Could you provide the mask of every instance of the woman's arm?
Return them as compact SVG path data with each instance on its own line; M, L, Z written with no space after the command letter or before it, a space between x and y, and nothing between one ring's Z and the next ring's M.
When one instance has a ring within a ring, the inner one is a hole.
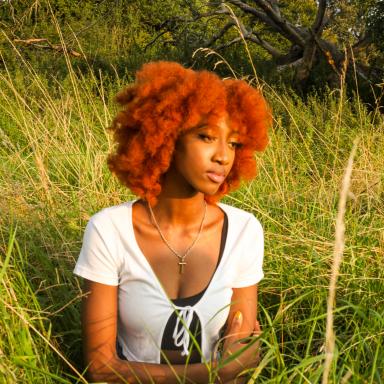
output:
M233 289L233 293L231 303L231 307L224 336L223 357L223 361L233 353L246 346L238 340L261 333L257 319L257 285L246 287ZM256 367L259 361L259 343L254 343L236 359L219 370L220 376L229 377L233 378L244 369L249 368ZM245 382L241 379L236 380L225 383L240 383Z
M118 287L93 282L85 279L84 291L86 295L83 300L82 307L82 324L84 360L88 367L88 376L91 381L102 381L110 383L179 383L181 377L186 377L190 382L207 384L209 380L209 373L207 367L203 364L177 365L156 364L126 361L118 358L116 351L117 321L117 293Z
M232 297L231 301L231 305L229 314L227 324L231 324L233 320L236 313L241 312L242 316L242 323L241 328L238 334L238 338L244 338L250 336L254 330L255 322L257 319L257 285L253 285L248 287L240 288L234 288ZM229 327L227 327L225 334L228 334Z

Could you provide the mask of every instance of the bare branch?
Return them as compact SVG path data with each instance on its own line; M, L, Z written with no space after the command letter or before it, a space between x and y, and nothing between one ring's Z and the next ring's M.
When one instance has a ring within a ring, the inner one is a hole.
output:
M164 31L158 34L157 36L144 46L143 50L145 51L152 45L162 36L168 32L168 30L164 30Z
M80 53L64 45L58 44L52 44L48 39L44 38L33 38L29 39L14 39L13 42L17 44L22 44L40 49L50 49L59 52L63 52L63 53L67 52L70 55L74 57L80 58L84 58L83 54ZM46 44L41 44L41 43L45 43Z
M274 47L269 43L260 37L257 33L253 32L247 37L250 41L251 41L259 45L263 48L269 53L270 53L273 58L277 59L281 58L285 56L284 53L283 53Z
M213 16L220 16L226 14L230 14L228 10L224 8L221 8L214 11L208 12L202 14L198 14L196 10L194 10L194 17L190 18L178 16L170 18L164 21L156 26L157 30L163 30L157 34L150 42L145 45L144 51L149 47L155 43L159 38L168 32L174 32L176 23L181 22L186 24L188 23L192 23L201 19ZM212 42L208 42L203 46L208 46L221 37L222 35L215 38L211 38ZM223 34L227 31L225 30Z
M227 43L221 45L217 47L215 47L215 50L220 50L226 48L227 48L232 45L236 43L241 41L242 39L242 37L238 37L236 38L235 38Z
M303 58L303 51L301 47L297 46L292 46L289 52L283 56L276 58L275 62L277 66L281 66L288 65L295 62L296 61Z
M285 19L281 17L278 12L276 12L269 2L265 0L253 0L265 13L268 18L270 18L273 23L277 25L284 36L292 42L303 47L305 46L305 39L296 27L295 27Z
M303 59L304 58L299 58L299 59L294 61L287 64L279 65L277 67L277 72L282 72L286 70L287 69L295 69L300 66L302 65Z
M281 32L279 27L264 13L260 11L253 7L252 7L240 0L229 0L228 2L236 6L242 10L245 13L251 14L264 23L270 26L274 29L276 29Z
M226 9L221 8L214 11L204 13L200 14L196 14L191 18L183 17L179 16L173 17L164 21L160 24L157 25L158 30L165 28L170 29L169 26L177 22L179 22L192 23L201 19L204 18L212 16L228 15L231 13Z
M244 25L240 20L241 19L236 18L231 13L231 16L233 20L240 30L240 32L244 38L244 39L249 40L259 45L269 52L275 59L284 56L284 54L269 43L261 38L256 32L252 31L252 29L248 31L246 27Z
M218 40L232 27L236 25L236 22L233 20L231 20L216 34L211 37L208 41L203 44L205 48L206 47L209 47Z
M319 0L319 2L317 14L314 23L311 28L314 34L321 35L322 31L324 27L324 18L327 5L327 1L325 0Z
M278 4L278 0L269 0L269 2L276 13L281 17L280 9Z
M237 26L240 30L241 35L245 39L253 42L259 45L269 52L275 59L280 58L284 56L284 54L269 43L261 38L259 35L251 30L249 32L240 20L231 15L232 20L225 25L221 31L212 37L209 41L204 44L205 47L210 47L216 41L220 38L233 26ZM228 47L242 40L240 38L236 38L226 44L222 44L214 49L218 50Z

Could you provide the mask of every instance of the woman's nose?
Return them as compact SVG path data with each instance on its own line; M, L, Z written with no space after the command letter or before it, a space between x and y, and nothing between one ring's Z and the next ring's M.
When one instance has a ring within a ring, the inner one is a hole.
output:
M220 163L218 164L224 165L228 164L230 161L230 152L229 154L230 149L227 143L225 142L218 141L216 146L214 155L213 159L214 161Z

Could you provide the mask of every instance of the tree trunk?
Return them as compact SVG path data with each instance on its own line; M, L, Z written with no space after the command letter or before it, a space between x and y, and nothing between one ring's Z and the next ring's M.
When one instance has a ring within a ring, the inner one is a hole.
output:
M295 85L300 88L306 88L307 82L313 67L316 62L317 52L317 48L315 42L316 41L312 38L306 41L302 58L300 65L297 68L295 75Z

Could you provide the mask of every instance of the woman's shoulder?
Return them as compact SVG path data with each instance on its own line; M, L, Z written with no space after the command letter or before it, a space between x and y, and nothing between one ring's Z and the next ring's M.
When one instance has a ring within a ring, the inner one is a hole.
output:
M246 224L250 226L258 227L262 230L262 226L259 220L251 213L243 209L230 205L222 203L218 203L218 205L227 215L229 220L231 220L239 224L243 223L244 225Z
M105 207L96 212L89 217L89 222L97 226L106 226L123 221L126 222L129 217L129 213L131 208L134 201L127 201L116 205Z

